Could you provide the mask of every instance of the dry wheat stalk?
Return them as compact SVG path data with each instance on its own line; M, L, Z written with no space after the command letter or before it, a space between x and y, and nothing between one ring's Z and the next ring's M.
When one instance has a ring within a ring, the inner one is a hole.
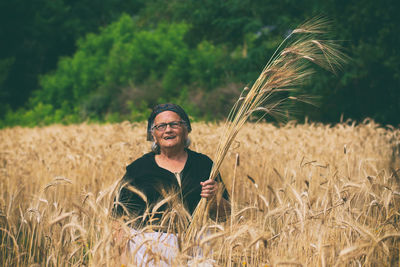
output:
M341 65L346 60L346 56L340 51L340 47L334 41L325 39L330 22L326 19L322 18L316 18L305 23L298 28L292 31L279 46L264 68L260 75L251 88L245 88L230 112L225 124L216 152L212 169L209 178L214 180L218 173L219 169L230 147L238 133L245 123L254 112L259 111L263 112L264 116L268 114L273 115L279 115L283 113L282 106L289 100L302 100L295 97L287 96L287 93L292 91L300 86L304 80L314 73L311 67L314 63L330 71L335 72ZM194 229L198 229L204 222L206 218L206 209L207 203L206 199L202 199L199 203L193 215L193 219L188 231L188 238L194 237ZM225 176L224 179L230 179Z

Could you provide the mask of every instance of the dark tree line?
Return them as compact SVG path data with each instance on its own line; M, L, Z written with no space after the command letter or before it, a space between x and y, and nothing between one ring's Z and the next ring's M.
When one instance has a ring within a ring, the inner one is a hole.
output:
M284 36L302 22L318 15L323 15L331 18L334 26L332 37L339 40L352 60L336 76L320 70L313 81L305 85L303 90L311 95L319 96L317 108L306 105L298 107L297 119L307 116L313 120L332 123L338 121L341 117L359 120L370 117L381 123L400 124L400 65L398 23L395 0L369 1L325 0L274 1L248 0L204 1L172 0L127 1L117 0L89 1L42 0L30 1L0 1L0 126L45 124L57 122L70 123L84 120L119 121L124 119L137 120L145 118L150 106L161 101L173 101L184 105L195 117L207 119L223 118L242 88L255 80L264 65Z
M39 76L55 69L60 57L72 55L76 50L76 41L89 32L98 32L99 27L104 27L113 21L119 18L122 12L134 14L143 7L143 1L108 0L104 1L96 0L91 1L85 0L39 0L31 1L21 0L9 1L1 0L0 5L0 98L3 110L7 104L14 109L25 105L34 90L39 89L38 84Z

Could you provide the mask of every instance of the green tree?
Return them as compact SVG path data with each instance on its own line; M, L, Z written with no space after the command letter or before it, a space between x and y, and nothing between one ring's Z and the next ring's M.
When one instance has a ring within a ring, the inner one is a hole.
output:
M41 103L52 104L55 109L59 109L63 105L68 105L71 109L78 106L83 119L87 117L101 117L110 112L131 112L133 103L141 104L144 100L150 105L155 103L159 99L171 100L177 99L188 92L183 92L184 87L194 87L209 90L223 82L224 74L224 66L228 64L224 50L206 42L201 43L195 49L190 49L183 39L190 26L183 23L177 24L159 24L155 29L139 30L134 20L129 15L124 15L117 21L101 30L99 34L89 34L78 42L78 49L72 57L65 57L60 60L56 71L43 76L40 81L41 89L37 91L31 102L32 107ZM129 97L120 98L125 92ZM128 91L140 91L135 94Z
M30 109L41 115L30 117L37 119L47 112L57 113L57 116L44 116L58 121L69 114L79 119L91 118L116 120L131 117L139 118L142 111L147 112L149 106L159 101L177 101L189 107L199 116L226 114L226 110L242 84L250 85L258 76L264 65L278 45L290 31L300 23L317 15L326 15L333 20L334 29L332 38L341 40L346 52L352 59L337 76L318 70L314 79L306 84L302 93L319 96L319 109L306 105L297 107L299 120L306 116L314 120L329 122L337 122L341 116L361 120L366 117L371 117L382 123L400 124L400 69L398 49L400 45L400 37L397 33L396 1L392 0L375 1L313 0L284 0L280 1L262 0L208 0L200 1L172 0L124 1L120 0L90 1L41 0L33 2L16 1L0 2L0 38L7 41L0 42L0 115L15 119L6 104L15 109L22 105L31 95L32 90L39 88L29 103L28 109L18 110L15 114L24 117ZM123 9L128 14L120 18ZM211 102L212 108L206 106Z
M7 105L14 109L24 105L34 90L38 88L38 77L54 69L60 56L72 55L76 48L76 40L89 32L97 32L100 26L105 26L119 17L124 12L137 13L143 6L143 1L103 0L90 1L86 0L77 1L55 0L43 0L31 1L15 0L13 1L0 1L0 56L0 71L2 75L0 81L0 107L0 117L5 111L4 107Z

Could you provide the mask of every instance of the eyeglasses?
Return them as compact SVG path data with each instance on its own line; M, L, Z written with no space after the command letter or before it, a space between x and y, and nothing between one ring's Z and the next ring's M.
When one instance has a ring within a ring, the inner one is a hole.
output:
M185 124L185 122L183 121L175 121L167 123L162 123L153 126L153 129L156 129L158 131L165 131L168 125L173 129L176 129L180 127L180 126Z

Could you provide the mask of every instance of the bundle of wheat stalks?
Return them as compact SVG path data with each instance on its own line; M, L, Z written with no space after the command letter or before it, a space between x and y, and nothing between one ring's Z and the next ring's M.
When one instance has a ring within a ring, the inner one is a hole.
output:
M260 111L267 115L281 115L286 111L282 108L286 102L290 100L301 101L306 101L306 97L302 98L298 97L290 96L290 92L297 90L301 86L305 79L309 78L314 72L311 67L315 64L328 70L334 72L346 61L346 55L340 51L340 47L334 41L327 39L327 36L330 24L328 20L324 18L315 18L305 23L290 33L280 45L266 65L258 78L250 89L246 87L233 107L227 119L215 154L213 167L210 174L210 179L214 179L218 174L219 169L231 145L234 141L237 135L245 123L254 112ZM193 238L197 236L195 232L202 226L207 219L207 203L206 199L202 199L198 205L194 213L192 222L187 233L187 238ZM231 184L231 181L226 181L230 177L223 177L225 184Z

